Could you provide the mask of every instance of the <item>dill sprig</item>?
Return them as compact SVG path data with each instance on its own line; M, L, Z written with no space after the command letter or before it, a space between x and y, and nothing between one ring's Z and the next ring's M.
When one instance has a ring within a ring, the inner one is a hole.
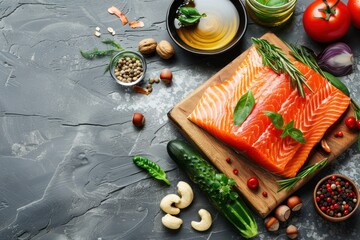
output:
M286 56L284 52L282 52L280 48L270 43L266 39L252 38L253 43L254 43L257 50L262 56L263 64L271 68L275 73L279 74L283 73L289 75L291 82L292 88L297 88L301 96L305 98L305 92L303 86L304 85L311 91L312 91L311 87L306 83L306 79L304 75L296 68Z
M101 42L107 45L109 45L113 47L112 49L102 50L97 49L99 48L95 48L91 50L87 51L80 50L80 54L85 58L89 60L91 60L95 58L100 57L110 56L110 62L106 67L104 73L105 73L110 70L113 57L114 53L124 50L119 43L118 43L111 39L106 39Z
M86 51L80 50L80 54L85 58L89 60L91 60L97 57L111 56L116 51L115 49L101 50L97 49L99 48L95 48L89 51Z
M281 180L278 180L277 183L279 187L277 191L278 192L282 191L284 189L288 190L293 187L296 183L305 177L313 173L317 170L323 167L327 164L328 160L327 158L326 158L321 161L317 163L310 165L307 166L301 169L300 171L295 177Z
M106 39L101 42L108 45L110 45L116 49L119 50L124 50L119 43L118 43L111 39Z

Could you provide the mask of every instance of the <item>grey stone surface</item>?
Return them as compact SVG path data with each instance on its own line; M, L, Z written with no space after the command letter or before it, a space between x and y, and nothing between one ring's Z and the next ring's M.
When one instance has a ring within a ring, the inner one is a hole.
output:
M176 191L176 183L180 180L190 181L187 177L167 155L166 144L169 140L183 137L169 121L166 114L177 103L251 45L250 38L272 31L285 41L306 45L318 51L325 46L309 40L302 27L302 14L310 0L298 2L295 15L285 26L271 29L259 26L250 20L246 34L240 44L230 52L219 56L207 57L194 56L176 47L176 57L166 62L155 55L146 58L148 65L147 77L157 76L164 67L171 68L174 74L173 84L168 87L162 84L155 85L153 93L147 96L135 93L116 84L108 74L102 74L109 60L105 58L88 61L80 56L79 49L106 48L100 41L106 38L112 38L120 42L124 48L136 50L138 41L147 37L170 40L166 30L165 18L169 0L137 0L103 1L93 0L61 1L35 0L0 0L0 219L0 239L77 239L81 240L150 239L242 239L229 224L209 203L205 197L194 184L195 202L180 214L185 223L179 231L169 231L161 225L162 211L158 208L162 196ZM329 173L342 173L352 178L360 186L360 155L355 144L298 192L305 204L300 212L293 215L287 224L282 224L279 232L271 233L266 231L260 217L256 217L260 234L254 239L286 239L285 228L288 223L299 227L299 239L358 239L359 233L360 211L347 222L334 224L325 221L316 214L311 201L312 190L317 180ZM355 55L354 73L341 79L348 86L354 99L360 101L360 31L352 28L343 40L351 46ZM143 171L134 166L130 157L135 155L144 155L155 161L165 169L172 184L170 187L152 179ZM194 231L189 223L197 217L198 208L206 208L212 213L214 221L211 230L201 233ZM142 20L145 24L144 28L136 29L121 25L118 19L107 12L107 8L113 5L123 9L130 20ZM133 127L131 118L134 111L143 112L146 117L146 126L140 130ZM96 26L101 28L102 38L92 36ZM112 26L117 33L113 38L105 29Z

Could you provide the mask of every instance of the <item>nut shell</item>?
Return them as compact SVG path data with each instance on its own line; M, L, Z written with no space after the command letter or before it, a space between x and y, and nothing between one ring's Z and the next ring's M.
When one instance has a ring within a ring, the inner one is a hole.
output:
M136 112L134 113L133 114L132 122L134 126L139 127L143 127L145 123L145 118L143 114Z
M279 221L284 222L289 218L291 213L291 209L286 205L282 205L278 206L275 210L274 215L275 213L275 216Z
M294 195L294 196L289 197L287 201L287 204L289 208L293 211L299 211L302 207L302 201L299 196Z
M268 231L276 231L278 230L280 225L278 219L273 216L268 216L270 217L265 218L265 226Z
M159 55L161 58L165 59L169 59L174 55L175 51L173 47L168 41L164 40L163 40L159 42L156 47L156 51Z
M172 71L170 69L166 68L162 70L160 74L160 79L166 84L170 84L172 82L173 74L172 76Z
M297 227L293 225L289 225L286 230L286 234L290 239L294 239L297 238L298 234L298 229Z
M143 54L151 54L155 52L156 51L157 43L155 39L151 38L146 38L148 39L144 39L139 42L138 47L139 52Z

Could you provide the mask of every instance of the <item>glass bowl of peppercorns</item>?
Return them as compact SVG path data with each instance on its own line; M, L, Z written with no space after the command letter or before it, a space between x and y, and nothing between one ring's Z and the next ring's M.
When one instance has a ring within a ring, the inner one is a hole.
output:
M347 219L355 213L359 205L359 191L355 183L349 178L343 175L339 174L333 174L325 177L320 180L316 186L313 193L314 205L316 210L323 218L332 222L338 222L343 221Z
M141 82L144 78L147 67L145 59L141 53L129 50L125 50L116 54L112 59L110 65L110 73L114 80L119 84L123 86L132 86L137 84Z

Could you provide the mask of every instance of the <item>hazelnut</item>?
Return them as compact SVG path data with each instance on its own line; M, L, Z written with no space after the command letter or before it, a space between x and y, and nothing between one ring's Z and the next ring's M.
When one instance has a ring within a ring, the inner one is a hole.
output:
M288 197L287 203L288 207L293 211L299 211L302 207L302 199L301 201L300 197L294 195L289 198Z
M169 59L174 55L175 51L173 47L168 41L164 40L163 40L159 42L156 47L156 51L159 55L161 58L165 59Z
M139 113L138 114L137 112L133 114L132 122L134 126L139 127L140 127L144 126L145 120L145 118L143 114Z
M286 234L290 239L294 239L297 238L298 234L298 229L297 227L293 225L289 225L286 230Z
M284 222L289 218L291 212L290 208L286 205L282 205L278 206L275 210L274 215L275 213L275 216L279 221Z
M139 52L143 54L151 54L155 52L156 51L157 43L153 38L146 38L148 39L144 39L139 42L138 47Z
M265 219L265 226L268 231L277 231L279 228L279 224L280 226L278 219L277 220L274 216L270 216L266 218Z
M171 70L167 68L166 68L162 70L160 74L160 79L166 84L170 84L172 81L172 76L173 78Z

